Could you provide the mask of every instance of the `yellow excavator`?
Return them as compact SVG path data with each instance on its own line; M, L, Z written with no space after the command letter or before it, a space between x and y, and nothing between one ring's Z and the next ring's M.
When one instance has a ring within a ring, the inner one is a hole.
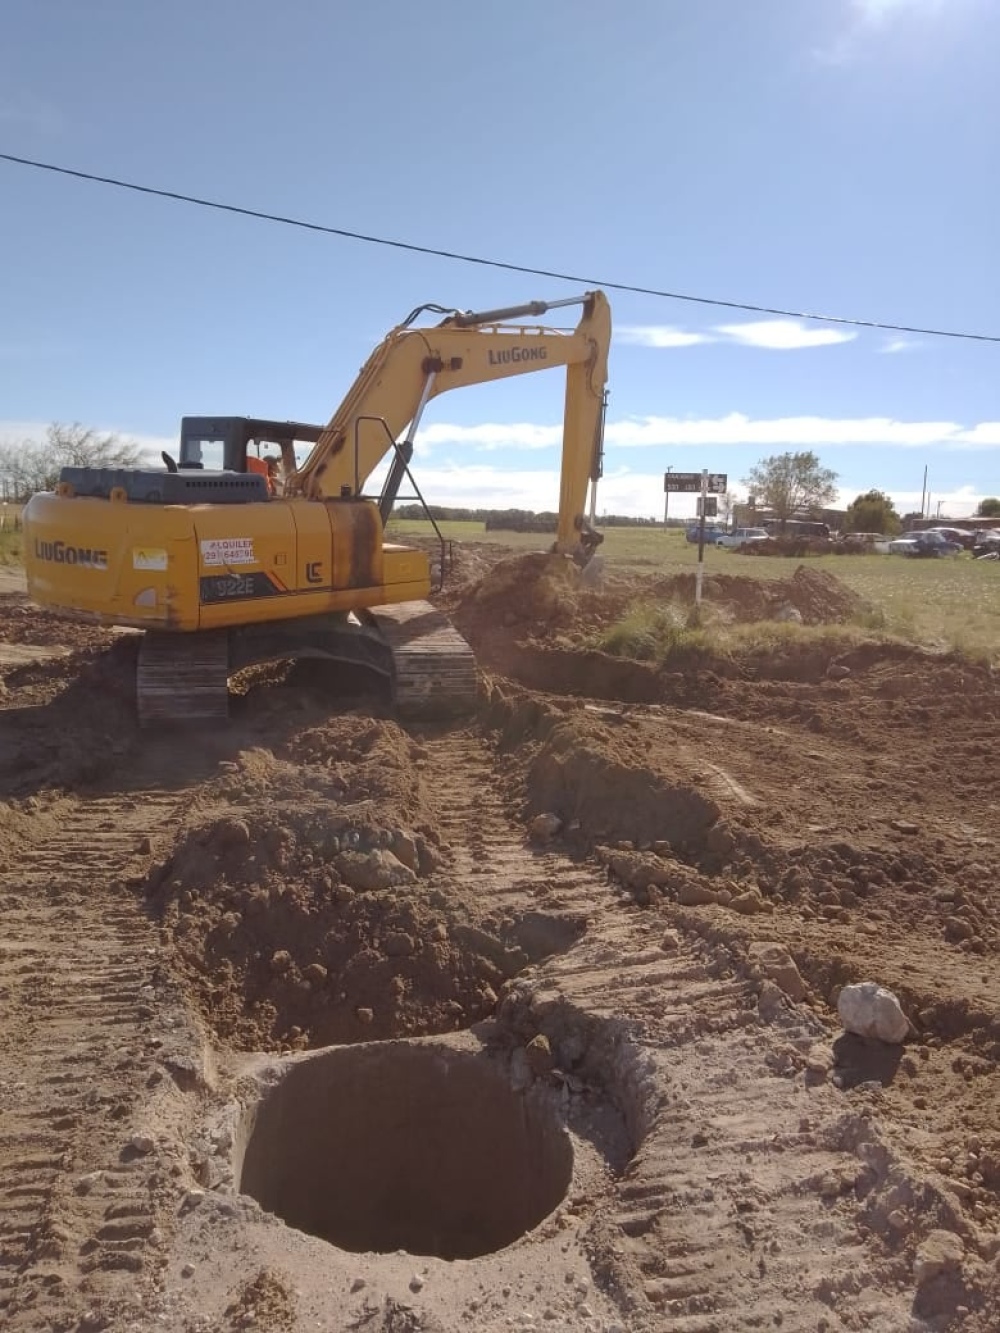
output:
M229 677L246 666L275 659L318 656L381 675L401 712L428 715L472 706L476 691L475 661L469 645L431 604L431 561L428 552L385 540L385 528L406 479L418 490L410 468L416 433L429 400L452 389L558 367L567 368L556 555L585 565L602 539L584 513L587 491L601 477L611 315L605 293L595 290L578 297L481 312L454 312L435 305L419 307L375 349L327 426L234 417L184 417L177 459L163 453L163 469L63 468L55 491L36 494L24 510L25 558L29 598L72 618L144 631L138 654L137 696L140 725L226 718ZM578 325L570 330L513 322L571 305L583 306ZM387 456L389 465L378 497L365 494L366 484ZM415 322L427 311L445 317L435 325L418 327ZM261 458L261 446L274 446L273 460ZM296 447L309 449L298 466Z

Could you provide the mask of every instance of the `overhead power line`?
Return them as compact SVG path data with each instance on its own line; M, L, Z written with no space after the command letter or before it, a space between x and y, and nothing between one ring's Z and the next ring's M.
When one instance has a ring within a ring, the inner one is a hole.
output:
M901 324L811 312L685 293L561 272L452 251L359 232L123 180L1 152L0 160L15 164L130 191L346 239L474 265L663 299L762 314L893 332L994 343L1000 343L1000 335Z

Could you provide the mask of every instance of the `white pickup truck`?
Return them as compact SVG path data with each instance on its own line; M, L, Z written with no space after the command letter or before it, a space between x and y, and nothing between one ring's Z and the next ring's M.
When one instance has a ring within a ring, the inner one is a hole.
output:
M760 541L769 539L769 534L763 527L738 527L729 532L722 532L715 535L715 545L719 547L738 550Z

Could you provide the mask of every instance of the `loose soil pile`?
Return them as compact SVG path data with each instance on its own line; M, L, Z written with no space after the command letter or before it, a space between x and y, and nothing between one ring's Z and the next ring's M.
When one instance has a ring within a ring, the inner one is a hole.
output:
M113 631L70 619L60 618L28 602L22 593L0 593L0 624L2 628L2 641L11 644L29 644L70 649L106 648L117 636Z
M502 984L530 961L515 937L482 926L492 907L474 912L464 890L448 878L448 853L434 827L434 810L421 782L427 751L393 723L354 712L292 734L276 753L255 747L228 764L225 776L202 787L197 804L167 859L154 866L144 887L170 939L172 959L218 1039L244 1050L300 1049L355 1041L446 1032L467 1026L491 1012Z
M0 669L0 797L23 797L46 790L69 791L113 773L133 748L138 738L135 714L135 641L130 638L107 639L99 646L75 648L69 655ZM51 641L60 642L54 631Z
M440 600L475 650L482 669L515 679L531 688L613 699L651 700L676 697L679 684L689 700L692 679L719 672L736 677L775 670L772 651L750 650L721 659L692 647L679 667L659 666L608 653L598 647L605 633L636 611L651 610L660 615L673 615L679 629L692 620L696 593L694 573L665 577L628 574L597 566L581 570L564 558L542 553L500 559L482 576L459 584ZM845 625L869 610L863 600L830 573L800 565L789 578L762 580L736 575L708 575L704 580L700 622L717 626L791 620L810 626ZM785 655L794 660L804 649L790 640ZM829 663L830 649L812 647L823 656L823 670Z
M477 631L497 626L544 638L571 627L576 637L614 623L633 605L646 603L662 607L673 603L687 610L695 606L696 584L694 572L666 577L628 575L600 566L600 573L578 569L571 561L544 553L503 558L479 579L461 587L448 601L453 617L463 632L478 638ZM787 578L764 580L737 575L711 574L703 578L703 607L729 621L748 622L779 618L792 608L805 624L845 623L865 609L864 601L829 572L801 565Z

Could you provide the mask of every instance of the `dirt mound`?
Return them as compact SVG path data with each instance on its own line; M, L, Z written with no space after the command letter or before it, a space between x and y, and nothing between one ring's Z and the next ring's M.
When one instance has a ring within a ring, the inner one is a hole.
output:
M419 774L427 756L422 747L395 722L354 712L349 714L332 716L292 736L277 748L277 756L310 776L313 782L319 773L341 799L353 801L391 802L397 818L419 819L424 818Z
M708 613L722 611L724 619L739 623L781 619L801 619L802 623L815 625L845 623L866 609L864 601L831 573L802 565L790 577L767 580L738 575L714 574L705 577L703 585L703 603ZM685 574L668 579L653 581L643 599L661 604L673 601L687 607L693 606L695 599L695 576ZM790 609L798 615L788 616Z
M698 854L720 814L719 805L689 782L637 764L635 752L636 730L622 714L596 708L569 711L522 695L511 700L497 693L491 706L501 748L516 753L523 784L525 818L553 812L570 831L577 831L588 845L608 841L630 841L660 848L665 854Z
M570 561L542 553L499 560L481 579L465 585L448 606L455 623L487 665L506 670L511 649L529 644L577 649L592 644L594 637L641 608L677 608L682 625L696 604L695 573L664 577L624 574L605 567L598 572L581 571ZM702 585L705 616L733 624L785 619L813 625L846 623L866 609L863 600L831 574L801 565L789 578L769 580L726 574L709 574Z
M513 556L497 561L480 579L467 583L452 600L449 609L461 631L475 638L498 630L520 636L548 636L570 628L577 634L606 624L622 613L642 580L600 567L591 572L583 571L567 558L545 552Z
M455 922L440 897L420 885L420 856L416 872L387 848L371 849L371 830L350 829L315 810L308 815L286 810L252 828L229 816L186 832L170 862L155 873L148 886L170 940L174 965L188 983L207 1023L221 1039L243 1049L300 1049L347 1042L443 1032L466 1026L491 1012L504 979L524 963L517 953L508 961L506 947Z
M716 651L709 640L682 635L695 607L695 575L646 576L603 570L593 587L575 566L546 554L500 560L483 579L468 584L449 609L453 619L475 650L481 668L536 690L604 699L652 702L662 699L709 707L722 679L777 677L813 682L824 679L832 659L840 657L848 645L787 637L779 652L771 642ZM758 622L790 621L809 626L843 625L867 610L862 599L830 573L801 565L790 577L773 580L717 573L704 579L702 621L709 629Z
M130 637L113 641L110 647L74 650L70 655L5 670L0 683L0 796L24 796L47 789L70 790L111 775L137 744L138 734L135 712L135 641Z
M173 967L187 983L207 1023L221 1039L247 1049L299 1049L354 1041L443 1032L466 1026L490 1013L503 982L529 961L514 924L472 920L446 875L447 853L436 832L433 801L421 783L428 752L391 721L354 714L326 719L278 742L274 752L262 746L243 751L200 790L199 799L167 858L154 865L144 888L166 932Z
M117 636L111 630L59 617L30 603L22 593L0 594L0 640L8 643L29 644L70 649L98 648L108 646Z

